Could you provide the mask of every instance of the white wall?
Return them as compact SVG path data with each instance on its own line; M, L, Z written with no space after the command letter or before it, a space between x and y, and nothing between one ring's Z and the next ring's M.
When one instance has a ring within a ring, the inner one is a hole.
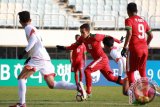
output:
M41 34L43 41L44 45L47 47L55 47L57 45L63 45L67 46L76 41L74 35L80 33L79 30L39 30L39 31ZM0 46L11 46L9 47L16 46L25 46L27 43L24 30L22 29L0 29ZM113 36L118 39L122 38L120 37L126 35L126 32L124 31L115 31L111 30L113 31L91 31L91 33L98 33L105 34ZM156 31L153 32L154 36L153 39L150 45L150 47L155 48L160 48L160 32ZM122 46L123 46L123 43L119 45Z

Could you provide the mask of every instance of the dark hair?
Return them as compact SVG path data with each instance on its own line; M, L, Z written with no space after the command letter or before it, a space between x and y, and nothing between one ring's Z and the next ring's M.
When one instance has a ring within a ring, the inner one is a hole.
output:
M81 35L77 34L76 33L75 38L76 38Z
M103 40L103 44L109 47L112 47L114 43L114 41L113 37L105 37Z
M18 13L19 17L19 19L21 22L25 22L24 23L29 21L30 19L30 13L27 11L22 11Z
M86 23L82 25L81 24L80 29L84 29L84 28L88 30L90 30L90 25L87 23Z
M137 6L136 3L132 2L128 4L127 7L127 11L131 12L132 13L139 11L137 10Z

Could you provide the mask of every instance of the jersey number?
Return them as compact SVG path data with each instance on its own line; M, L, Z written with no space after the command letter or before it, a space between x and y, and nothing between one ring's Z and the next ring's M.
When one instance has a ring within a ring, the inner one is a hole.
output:
M139 33L142 33L138 35L139 39L144 39L145 38L145 34L144 25L142 24L138 24L138 29Z

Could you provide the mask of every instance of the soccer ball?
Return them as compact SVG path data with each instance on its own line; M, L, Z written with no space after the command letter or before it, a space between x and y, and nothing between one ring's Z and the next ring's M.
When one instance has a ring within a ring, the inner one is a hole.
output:
M149 100L150 102L149 97L145 96L139 96L137 100L140 104L145 104L149 102Z
M78 92L76 96L76 100L79 102L86 100L86 98L84 98L82 94L79 92Z
M76 100L79 102L83 101L83 99L81 95L76 95Z
M76 100L79 102L83 101L83 97L79 91L76 96Z

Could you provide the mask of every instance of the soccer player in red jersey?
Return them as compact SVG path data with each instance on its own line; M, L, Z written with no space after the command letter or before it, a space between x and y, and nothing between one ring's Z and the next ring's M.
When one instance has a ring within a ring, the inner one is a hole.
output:
M77 84L78 84L80 80L82 83L82 76L83 78L82 73L83 67L85 66L86 56L86 48L84 44L80 45L76 48L77 49L71 50L70 55L70 59L72 66L71 67L71 71L74 72L75 76L74 78L75 78L76 85ZM76 42L80 37L80 35L76 34L78 35L75 35ZM79 74L79 79L78 77Z
M135 81L134 76L134 71L138 70L140 74L141 77L146 77L146 63L148 56L148 46L150 43L153 37L151 30L149 26L146 21L137 15L137 5L135 3L131 2L132 3L129 3L127 7L127 11L129 18L128 17L125 21L125 28L127 32L125 41L123 49L121 52L122 56L125 56L127 48L128 45L127 60L127 73L129 81L130 84L134 82ZM149 37L146 37L146 33L147 35Z
M96 71L99 70L104 76L107 80L120 84L123 84L123 80L118 80L118 77L113 75L113 73L109 65L109 61L108 58L103 50L102 46L101 45L101 41L108 35L100 34L91 34L90 32L90 28L89 24L84 24L80 26L81 37L79 38L77 42L72 44L71 46L67 46L67 47L57 45L57 48L63 50L71 50L75 49L84 42L85 45L88 53L89 52L93 58L93 60L85 69L84 74L85 72L86 86L86 91L89 96L91 94L92 86L92 82L91 73ZM120 40L114 39L116 42L120 42Z

